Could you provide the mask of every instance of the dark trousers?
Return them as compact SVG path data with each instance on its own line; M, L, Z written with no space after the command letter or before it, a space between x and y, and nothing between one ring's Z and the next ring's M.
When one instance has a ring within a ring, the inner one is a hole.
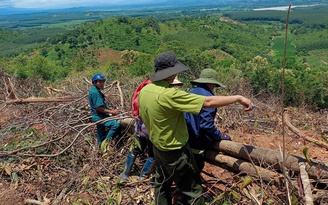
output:
M107 139L111 138L113 139L119 134L120 130L120 125L117 121L113 120L111 120L101 124L97 124L97 139L99 147L100 147L102 142Z
M132 151L131 151L134 156L138 156L139 154L144 153L145 149L148 148L148 157L154 157L153 150L153 145L149 139L150 138L146 137L135 136L135 144L134 142L133 147Z
M205 160L204 153L200 154L196 154L194 153L193 155L195 159L198 169L199 173L201 172L204 167L205 163Z
M192 153L190 149L189 145L185 145L185 146L178 150L166 151L162 151L158 150L155 146L153 146L154 154L156 161L155 189L155 205L172 205L171 188L172 182L174 182L181 192L186 202L184 204L202 205L205 204L202 195L202 191L200 175L195 161Z

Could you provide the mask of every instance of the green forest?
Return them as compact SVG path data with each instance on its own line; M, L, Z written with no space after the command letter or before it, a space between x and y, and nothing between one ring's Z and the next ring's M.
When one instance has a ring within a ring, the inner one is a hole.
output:
M249 82L253 87L253 93L258 96L270 94L279 96L281 92L282 74L286 17L287 11L238 11L216 10L212 12L199 13L190 11L181 13L173 18L165 18L165 13L155 16L129 17L122 15L99 19L92 18L82 21L75 19L66 23L62 21L27 27L21 28L10 28L10 24L4 28L0 28L0 66L9 73L23 79L37 77L54 84L59 83L64 79L76 73L82 73L88 77L100 72L105 74L109 80L127 80L136 77L146 78L153 70L153 58L161 51L174 51L182 62L190 67L190 71L179 76L185 83L198 75L202 69L209 67L217 70L223 83L227 84L229 90L229 83ZM304 104L315 109L328 107L328 15L328 5L291 10L288 32L285 81L286 91L285 106L299 106ZM99 52L112 50L122 52L118 60L108 54L106 62L101 61Z

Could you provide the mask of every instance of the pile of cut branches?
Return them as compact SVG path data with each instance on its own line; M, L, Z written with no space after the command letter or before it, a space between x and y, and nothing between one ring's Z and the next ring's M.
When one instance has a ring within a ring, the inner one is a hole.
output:
M132 123L125 123L119 139L110 142L111 146L102 151L98 148L95 135L96 127L91 121L87 98L87 94L91 86L90 82L82 77L74 82L69 80L63 83L61 88L55 88L44 84L38 79L18 80L2 72L1 79L0 136L0 204L48 204L150 204L154 202L153 187L149 182L152 178L141 181L136 179L147 156L142 155L137 161L128 180L122 180L119 175L123 171L126 155L133 140ZM285 189L281 182L282 178L279 168L274 166L280 162L268 163L253 156L251 151L260 148L241 146L239 151L235 151L238 142L225 142L215 146L217 150L208 153L208 161L215 165L207 164L203 173L204 195L209 204L220 204L227 202L242 204L247 204L251 202L256 204L267 203L276 204L286 203ZM276 108L279 102L273 98L265 103L254 99L257 108L255 112L245 114L234 105L219 109L217 118L218 126L222 131L238 131L246 135L264 132L280 134L281 121ZM136 79L122 84L118 81L108 83L104 90L108 105L113 108L120 107L123 112L125 118L130 118L130 100L134 89L143 79ZM321 174L315 176L310 172L310 186L315 188L317 196L313 197L316 201L323 200L322 189L327 183ZM321 134L325 135L327 122L325 118L315 113L309 113L306 117L313 116L310 127L320 127ZM300 169L289 171L297 173L292 177L291 182L295 188L292 196L301 203L305 201L303 189L299 188L295 181L299 175ZM304 127L304 119L291 109L290 114L294 119L289 121L296 126ZM306 140L300 131L296 137ZM224 178L217 173L226 173L228 177ZM249 150L240 156L240 150ZM301 162L308 163L307 159L302 158ZM290 135L298 133L291 129ZM319 171L324 172L323 165Z

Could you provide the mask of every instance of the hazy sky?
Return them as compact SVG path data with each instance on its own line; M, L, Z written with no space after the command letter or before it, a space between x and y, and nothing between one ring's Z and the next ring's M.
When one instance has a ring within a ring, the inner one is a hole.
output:
M91 6L96 6L100 4L109 4L107 5L116 4L129 4L144 3L154 1L156 2L156 0L0 0L0 8L8 7L23 8L61 8L70 7Z

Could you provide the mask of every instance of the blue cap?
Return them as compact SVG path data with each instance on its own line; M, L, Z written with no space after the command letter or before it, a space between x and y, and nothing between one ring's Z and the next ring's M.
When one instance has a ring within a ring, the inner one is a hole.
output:
M97 74L93 76L92 79L92 83L97 80L106 80L105 76L101 74Z

